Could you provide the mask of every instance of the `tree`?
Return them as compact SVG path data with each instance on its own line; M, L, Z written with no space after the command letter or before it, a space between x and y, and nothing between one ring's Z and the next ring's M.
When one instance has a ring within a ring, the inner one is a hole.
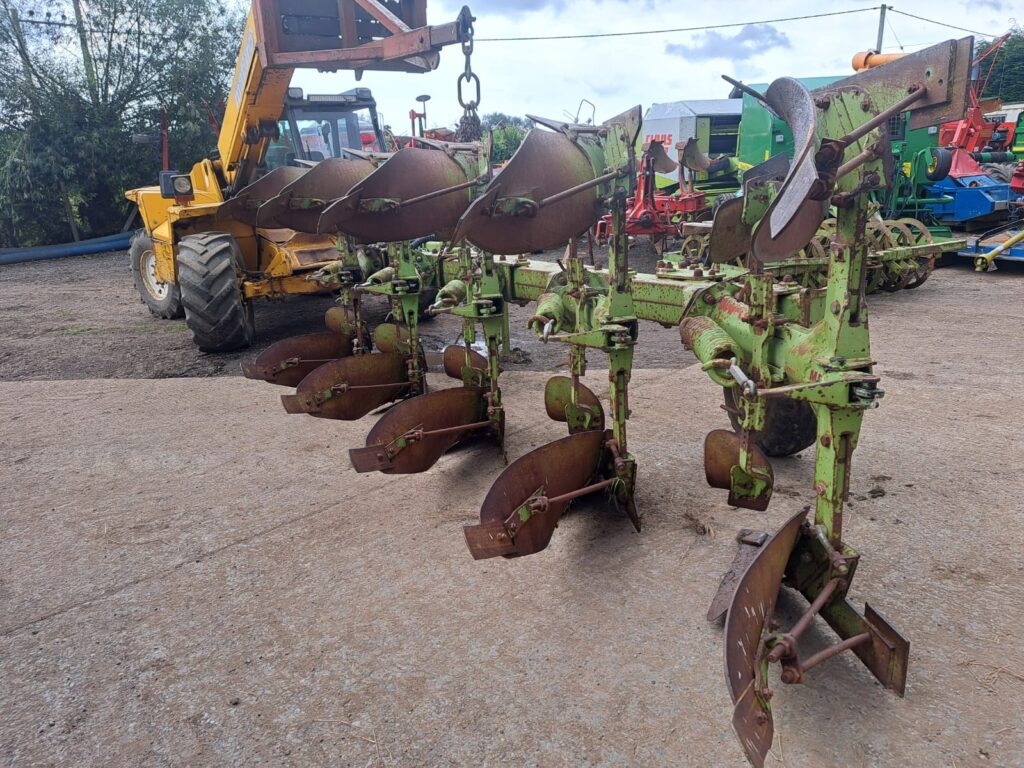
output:
M1005 103L1024 101L1024 29L1015 25L1011 30L1011 35L994 55L987 87L983 95L984 98L998 98ZM986 41L979 44L976 56L981 56L995 41ZM986 61L982 65L981 79L984 80L990 62Z
M497 112L484 115L480 122L484 129L490 129L492 133L492 143L491 162L496 163L503 163L508 161L518 148L530 126L530 121L526 118L511 116Z
M531 127L531 121L525 117L512 116L499 112L495 112L484 115L481 120L483 127L488 128L501 127L505 125L509 125L520 129L525 132Z
M221 0L72 0L0 0L0 245L30 245L67 241L79 230L84 237L120 231L132 205L122 195L127 188L155 183L160 166L159 142L142 145L132 141L133 135L159 135L162 111L168 114L172 167L187 168L213 149L217 137L208 119L207 106L220 103L227 89L238 48L243 19L236 4Z

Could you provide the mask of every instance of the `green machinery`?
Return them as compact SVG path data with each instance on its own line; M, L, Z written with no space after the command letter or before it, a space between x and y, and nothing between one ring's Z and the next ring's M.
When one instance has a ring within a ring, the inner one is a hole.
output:
M652 142L661 142L669 151L681 142L692 143L694 149L704 156L733 157L737 152L742 102L735 99L715 99L711 100L689 100L651 104L644 117L642 140L638 140L637 152ZM736 182L733 174L717 172L710 180L707 171L692 167L690 177L696 189L713 198L719 191L736 191ZM670 171L666 176L662 170L656 177L656 183L661 189L676 186L680 179Z
M737 148L737 159L750 165L757 165L782 152L792 158L794 150L794 142L791 128L776 115L766 108L762 100L758 98L759 93L766 88L768 84L759 84L743 87L733 82L734 88L730 95L742 99L740 130ZM799 78L799 82L810 90L825 87L841 79L839 76Z
M913 129L957 118L964 113L972 40L949 41L811 92L795 79L777 79L759 99L790 127L794 142L792 160L778 153L745 174L743 195L717 208L704 264L675 253L664 256L654 275L631 272L622 218L635 171L639 108L596 126L541 120L500 175L477 188L449 239L423 251L398 242L385 246L390 266L377 282L342 282L342 305L328 313L329 330L347 349L330 361L303 346L302 336L269 348L247 374L296 388L282 398L288 411L352 420L396 400L349 457L357 470L398 474L427 471L454 444L479 437L502 445L506 415L500 383L500 350L508 340L508 304L536 302L529 325L544 340L568 346L569 370L547 382L543 403L547 416L566 424L568 435L517 458L502 472L482 501L479 521L464 530L473 558L526 556L546 548L560 516L576 497L601 492L640 530L634 490L643 472L630 449L637 437L627 432L633 351L641 339L641 320L674 326L726 399L732 425L704 437L704 468L709 485L727 492L729 505L764 511L773 497L772 458L814 446L814 511L798 511L774 534L743 531L737 556L709 611L709 620L724 616L726 683L734 704L733 725L749 762L761 767L773 738L771 691L775 663L783 684L801 683L812 667L850 650L884 686L903 695L910 643L869 604L859 611L846 597L861 557L843 538L843 510L862 419L884 396L870 349L866 295L869 277L871 195L886 189L887 121L908 111ZM462 341L445 349L442 368L455 385L426 391L427 366L417 338L418 293L431 269L440 288L431 310L462 318ZM615 219L607 269L588 268L576 250L577 239L606 211ZM803 284L798 277L831 206L836 212L823 284ZM803 594L809 606L789 630L780 629L772 614L781 585ZM798 640L817 614L839 636L833 646L802 657ZM397 211L416 200L400 192L397 181L354 206L351 222L384 204ZM361 301L381 293L391 302L395 319L368 333L361 319ZM595 356L607 364L609 403L603 403L580 380ZM553 247L567 248L560 262L533 260L521 255ZM933 243L903 245L909 257L935 252ZM471 347L479 339L486 355Z
M957 206L954 195L957 186L944 181L948 175L962 177L966 171L953 163L951 173L951 151L939 147L940 125L910 126L909 115L895 115L889 120L886 133L890 146L891 162L885 167L891 181L884 190L874 194L881 215L888 221L912 219L926 224L933 238L941 242L951 241L944 251L956 251L965 244L953 236L950 226L958 229L985 221L1006 208L990 208L979 190L967 196L972 199ZM743 101L736 160L742 163L759 163L782 150L792 156L793 140L789 127L760 103L753 91L764 89L764 85L743 86L737 83L732 95L742 94ZM986 178L966 177L962 185L971 188L1009 182L1007 165L1000 170L998 166L1024 151L1024 145L1009 147L1010 152L975 152L970 156L982 166L975 172ZM824 87L840 78L836 77L800 78L808 88ZM989 191L995 200L1005 199L1010 192L1005 187Z
M932 150L935 146L938 128L934 126L908 128L909 114L892 115L886 124L885 137L889 143L885 171L891 182L871 195L875 203L868 226L871 254L869 259L867 292L890 291L920 286L933 271L938 255L954 252L966 245L966 241L953 236L948 227L925 223L918 216L928 217L926 205L935 201L919 197L935 171ZM764 105L762 96L767 84L747 85L726 77L734 87L730 97L741 104L738 137L733 157L707 158L700 137L687 143L680 159L693 171L706 168L718 168L711 182L699 181L707 175L695 172L696 188L711 196L722 195L723 200L740 192L745 171L781 154L791 159L794 155L794 139L790 126ZM816 280L822 285L827 271L826 253L836 235L835 216L824 221L819 231L801 252L808 260L801 262L800 278L806 285ZM680 247L686 257L707 257L709 231L705 225L683 225L684 238ZM905 246L935 244L932 257L908 258ZM822 88L838 81L839 77L799 78L800 83L809 89Z

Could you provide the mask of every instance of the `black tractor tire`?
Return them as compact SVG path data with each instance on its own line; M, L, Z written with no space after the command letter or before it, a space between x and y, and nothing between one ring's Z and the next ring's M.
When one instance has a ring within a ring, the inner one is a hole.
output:
M815 443L817 435L817 422L812 408L808 403L787 398L768 399L765 422L765 429L754 436L755 442L768 457L781 457L793 455L809 447ZM723 391L726 406L734 431L740 432L740 418L734 411L738 410L739 387L731 387Z
M436 300L439 289L435 287L421 287L418 304L419 310L418 321L421 323L433 321L437 316L427 311Z
M237 244L229 233L207 232L183 237L178 243L178 280L185 312L186 324L192 333L195 344L204 352L227 352L250 346L255 338L255 328L253 303L244 301L238 278L240 256Z
M427 312L430 306L435 302L439 287L435 286L425 286L421 285L419 297L419 313L418 318L419 322L429 322L434 320L436 316ZM410 247L415 249L429 242L437 239L435 235L429 235L417 238L411 241Z
M183 317L184 313L179 286L174 283L161 283L156 280L155 265L155 257L151 238L142 230L138 230L133 237L129 249L129 260L134 283L141 300L154 317L165 319L177 319Z
M932 161L926 171L926 178L931 181L940 181L946 178L951 170L953 155L951 150L943 148L931 148Z

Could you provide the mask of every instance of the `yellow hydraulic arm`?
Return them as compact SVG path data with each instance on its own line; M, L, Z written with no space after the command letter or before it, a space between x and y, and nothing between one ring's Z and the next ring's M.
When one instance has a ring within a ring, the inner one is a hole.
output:
M464 6L455 22L426 27L426 0L337 0L333 3L314 0L254 0L244 30L218 142L221 171L228 186L227 197L250 182L270 139L276 136L290 80L295 68L341 69L368 70L429 71L438 67L440 47L463 41L474 19Z

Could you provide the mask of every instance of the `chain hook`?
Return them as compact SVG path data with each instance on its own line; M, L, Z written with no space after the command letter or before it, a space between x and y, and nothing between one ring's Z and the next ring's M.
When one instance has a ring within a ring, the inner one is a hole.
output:
M479 77L472 71L471 58L474 48L474 18L468 14L468 9L464 9L464 16L461 45L462 51L465 57L465 66L457 81L457 96L459 105L463 108L464 112L456 132L456 141L466 142L479 140L482 134L481 122L477 112L477 108L481 100L481 86ZM469 84L474 87L473 98L467 100L464 91L464 84Z
M477 106L480 100L480 81L478 76L474 73L461 74L458 81L458 104L467 112L475 112ZM463 92L463 83L475 83L475 98L467 102L464 97Z

